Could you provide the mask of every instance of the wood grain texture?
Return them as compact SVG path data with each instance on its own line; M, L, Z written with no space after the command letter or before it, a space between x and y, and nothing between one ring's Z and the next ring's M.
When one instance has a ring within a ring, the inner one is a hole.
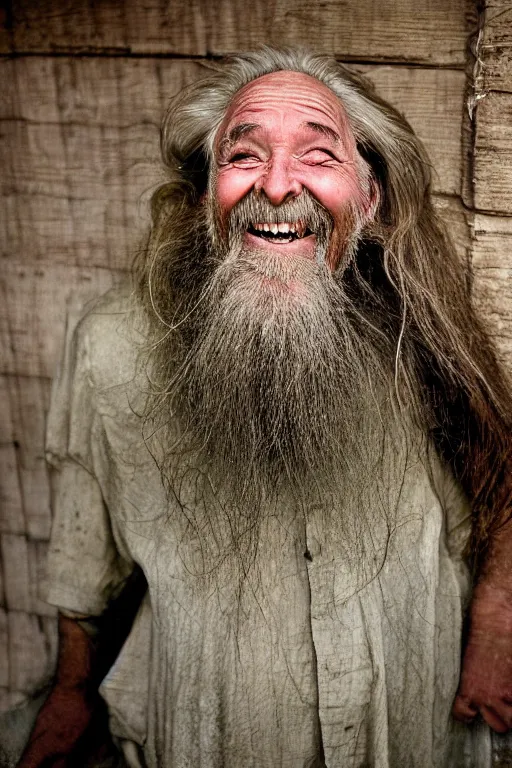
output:
M51 380L38 377L10 376L1 378L7 391L12 421L13 436L16 446L17 472L20 484L22 505L17 518L23 520L24 530L31 539L45 541L49 539L51 523L50 498L50 485L44 450L45 428L45 416L49 406Z
M474 204L477 209L512 215L512 93L490 92L479 101L476 109L474 155Z
M31 612L39 616L50 617L57 617L57 609L53 606L48 604L46 600L47 594L47 564L48 542L44 541L40 541L28 540L27 552L28 556L29 581Z
M0 445L0 533L25 533L25 523L22 506L21 484L17 456L17 449L14 438L14 429L10 404L10 396L7 379L0 376L0 434L2 435Z
M471 258L471 248L472 246L470 225L468 219L468 212L464 207L459 197L433 197L433 203L435 208L441 217L450 238L456 250L462 265L469 271Z
M147 204L150 192L164 177L159 162L159 123L171 94L204 73L205 68L193 62L170 62L159 60L79 59L51 59L25 58L1 63L6 82L11 84L2 108L4 140L0 153L3 172L0 182L0 197L4 215L0 217L0 247L3 258L11 258L14 252L18 261L40 261L80 266L127 268L148 222ZM464 74L456 71L384 66L362 68L381 94L405 114L426 145L434 166L434 190L444 194L458 194L460 185L460 144Z
M0 153L3 169L0 191L4 212L0 223L3 257L15 252L20 260L41 260L79 265L99 265L111 268L128 266L138 239L148 222L146 206L149 191L163 178L159 163L159 124L170 96L204 70L200 65L189 62L105 59L28 59L3 62L1 67L10 86L2 107L4 140Z
M19 611L10 610L7 615L8 633L9 680L9 688L13 691L30 694L49 681L54 668L56 656L56 623L54 618L45 618Z
M32 605L30 586L30 576L28 558L28 544L27 537L23 535L3 534L1 538L1 546L0 551L2 559L5 585L6 604L8 611L16 610L30 612Z
M2 560L6 607L8 611L14 610L22 611L40 616L55 617L57 613L56 609L46 602L46 588L47 578L46 565L48 542L30 540L24 535L2 534L0 541L0 552Z
M143 4L136 0L107 0L92 3L86 0L11 0L12 35L4 35L4 45L10 45L14 51L59 52L159 53L203 56L208 53L216 55L252 48L263 43L278 45L300 44L348 58L367 60L405 61L435 65L464 66L467 37L474 25L474 7L470 0L432 0L412 6L410 0L385 0L379 3L368 0L332 0L316 3L305 0L254 0L248 4L243 0L191 0L187 3L170 0L147 0Z
M486 0L485 5L485 10L481 32L477 39L476 49L477 61L477 77L476 88L481 93L491 90L512 93L512 6L509 0Z
M508 370L512 374L512 261L511 257L512 243L512 218L490 216L477 213L474 218L473 231L472 265L473 273L473 293L475 302L494 340L501 358Z
M433 190L439 193L458 195L461 191L461 144L466 78L463 72L387 66L367 66L356 68L373 83L378 94L385 98L404 115L425 145L431 161L433 170Z
M9 687L9 659L8 638L7 615L6 611L0 607L0 687L5 688Z
M3 311L0 315L0 339L2 349L0 353L0 373L6 373L50 378L54 375L63 340L66 303L72 297L80 298L85 303L88 299L96 297L112 286L115 274L107 269L74 267L55 264L40 266L32 264L22 265L6 262L0 281Z

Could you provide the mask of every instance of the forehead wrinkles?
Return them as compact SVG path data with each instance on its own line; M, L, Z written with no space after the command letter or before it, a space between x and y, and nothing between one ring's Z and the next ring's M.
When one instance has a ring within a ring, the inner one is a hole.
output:
M266 75L246 85L235 95L217 134L218 141L239 122L258 122L258 116L265 112L271 112L276 117L283 119L290 115L290 110L301 114L304 120L313 119L319 122L324 121L344 137L353 146L354 139L344 110L338 99L323 83L308 75L292 72L279 72Z

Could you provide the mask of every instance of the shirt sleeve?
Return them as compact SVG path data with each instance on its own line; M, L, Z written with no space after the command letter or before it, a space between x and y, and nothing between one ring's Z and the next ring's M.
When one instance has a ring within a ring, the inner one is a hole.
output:
M116 596L133 568L133 563L116 545L109 513L102 494L95 465L94 441L101 439L102 422L98 412L88 350L88 318L72 306L68 314L64 350L58 373L54 381L47 424L46 447L48 460L55 470L54 517L48 559L48 602L62 609L86 615L98 616L103 612L112 598Z

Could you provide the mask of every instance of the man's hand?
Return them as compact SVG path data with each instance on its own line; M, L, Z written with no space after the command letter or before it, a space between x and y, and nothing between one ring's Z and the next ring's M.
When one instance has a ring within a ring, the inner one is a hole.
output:
M464 652L460 685L453 707L453 714L456 719L465 722L471 722L476 715L480 714L488 725L498 733L503 733L512 728L512 592L482 581L475 589L470 611L470 623L467 644Z
M77 768L75 748L84 754L100 755L103 749L108 747L108 736L105 705L98 691L101 681L111 667L128 635L147 588L146 582L140 568L134 568L122 591L111 603L99 621L92 621L93 617L59 614L59 650L55 682L51 693L40 711L26 748L17 768Z
M73 688L56 685L51 692L40 712L28 746L17 768L40 768L44 765L54 768L64 768L68 765L67 760L79 741L90 725L98 705L97 698L86 695L83 689Z
M17 768L62 768L70 764L67 759L89 726L97 709L101 702L93 672L95 664L95 653L93 644L85 631L76 620L59 615L59 656L55 684L39 713L27 746Z

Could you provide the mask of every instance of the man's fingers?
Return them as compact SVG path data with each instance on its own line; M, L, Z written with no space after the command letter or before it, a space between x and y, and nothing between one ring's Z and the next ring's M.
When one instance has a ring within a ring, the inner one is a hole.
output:
M484 720L496 733L505 733L509 730L510 726L503 718L502 713L498 714L495 709L482 705L479 709ZM510 719L508 718L510 724Z
M452 710L454 718L462 722L468 723L477 715L478 709L469 703L469 699L459 695L455 699Z
M456 698L453 705L452 710L453 717L461 722L470 723L480 713L485 722L495 731L499 733L505 733L512 728L512 707L509 701L498 702L497 706L474 704L470 698L459 694Z

